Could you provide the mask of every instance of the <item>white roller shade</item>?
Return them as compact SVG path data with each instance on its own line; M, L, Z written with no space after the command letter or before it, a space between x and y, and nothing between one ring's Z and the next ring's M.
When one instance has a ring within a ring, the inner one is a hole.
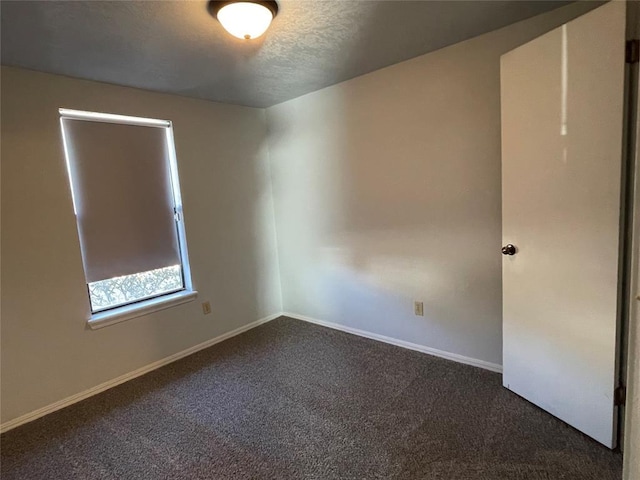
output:
M148 271L181 263L179 249L167 146L166 127L115 123L77 119L62 115L62 123L86 278L88 283L115 277Z

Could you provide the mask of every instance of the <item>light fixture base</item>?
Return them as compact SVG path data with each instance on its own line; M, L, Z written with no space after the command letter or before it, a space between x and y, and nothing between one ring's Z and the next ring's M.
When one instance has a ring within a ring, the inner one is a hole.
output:
M279 9L278 4L275 0L209 0L207 7L208 12L215 18L217 19L217 15L220 10L225 6L230 4L242 2L249 3L253 3L261 5L265 7L270 10L274 18L275 18L278 13Z

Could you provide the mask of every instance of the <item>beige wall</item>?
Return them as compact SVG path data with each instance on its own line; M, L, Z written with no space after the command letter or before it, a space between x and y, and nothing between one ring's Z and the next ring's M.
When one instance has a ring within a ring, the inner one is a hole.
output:
M230 106L11 68L2 67L1 160L2 331L1 360L3 423L281 310L272 203L266 158L264 110ZM95 331L86 328L89 308L57 117L59 107L173 120L193 281L200 295L196 301ZM199 303L210 299L213 313L204 317Z
M630 319L627 376L627 396L625 409L624 442L624 480L640 480L640 309L637 304L633 309L633 313ZM635 268L634 291L636 296L640 296L640 285L638 275L640 271L640 252L638 252L638 242L640 220L636 211L636 224L635 231L636 241ZM636 148L636 169L640 164L640 149ZM640 185L636 180L636 196ZM638 127L638 138L640 138L640 121ZM640 205L636 197L636 209Z
M624 441L624 462L623 479L628 480L640 480L640 138L640 85L636 85L635 99L636 103L635 148L634 223L633 227L632 258L633 267L631 290L632 294L628 334L627 395L625 410ZM638 38L640 34L640 3L636 2L630 5L628 16L628 38ZM640 71L637 63L632 69L637 82Z
M597 5L579 3L372 73L267 109L270 151L284 310L495 364L501 364L501 254L500 55ZM424 301L424 318L413 314L413 299Z

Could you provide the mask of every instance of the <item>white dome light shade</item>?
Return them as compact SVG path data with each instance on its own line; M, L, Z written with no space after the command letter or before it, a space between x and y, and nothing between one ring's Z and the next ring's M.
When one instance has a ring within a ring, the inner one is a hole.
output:
M274 16L271 10L265 6L259 3L247 2L236 2L234 3L228 3L218 10L216 17L225 29L232 35L241 39L253 39L262 35L269 27Z

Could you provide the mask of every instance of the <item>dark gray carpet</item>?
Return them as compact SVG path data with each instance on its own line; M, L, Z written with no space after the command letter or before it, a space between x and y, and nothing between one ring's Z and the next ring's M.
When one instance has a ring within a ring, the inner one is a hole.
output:
M622 458L501 387L500 375L286 318L281 318L151 373L7 433L1 437L1 479L374 479L541 479L620 480Z

